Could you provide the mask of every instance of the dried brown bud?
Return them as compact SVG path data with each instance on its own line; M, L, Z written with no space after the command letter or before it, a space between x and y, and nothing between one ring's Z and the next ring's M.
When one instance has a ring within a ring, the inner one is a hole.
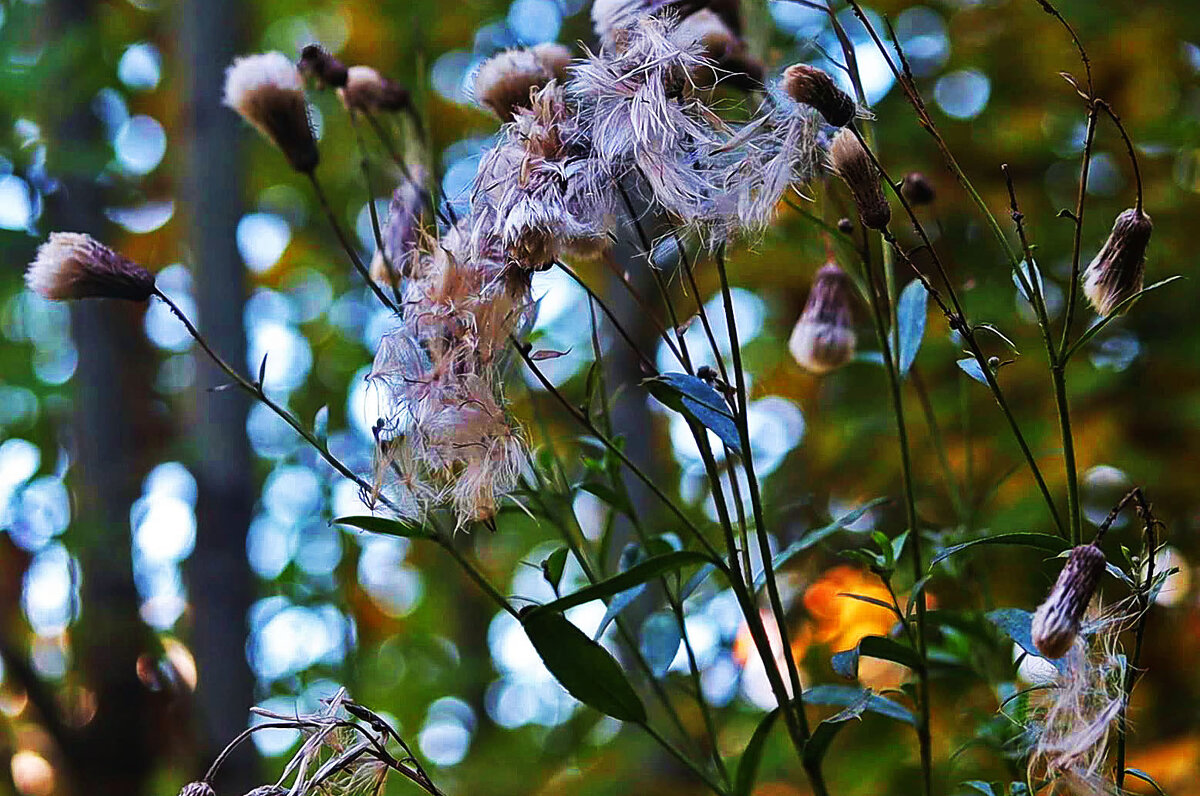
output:
M226 71L223 103L232 108L281 150L293 168L302 173L311 173L317 165L319 156L308 113L301 74L295 64L282 53L271 52L237 58Z
M340 88L346 85L348 74L348 68L343 63L318 44L308 44L302 50L298 63L298 67L303 76L315 79L321 87Z
M345 84L338 92L343 103L348 109L368 112L389 111L399 111L408 107L410 98L409 92L397 82L384 76L370 66L358 65L349 67Z
M782 89L797 102L815 108L829 124L842 128L854 118L857 106L851 96L839 88L831 76L821 69L804 64L793 64L783 72Z
M36 257L27 270L25 280L28 288L48 299L59 301L89 298L116 298L140 302L146 301L155 291L155 278L145 269L85 234L75 233L52 233L47 242L39 247Z
M851 302L853 288L849 278L835 263L829 263L818 270L801 316L789 339L789 350L797 362L808 371L818 374L823 374L848 363L854 356L856 345Z
M916 206L928 205L934 202L936 198L935 188L921 172L911 172L904 177L901 187L901 194L911 205Z
M1056 659L1067 654L1079 632L1082 617L1095 592L1101 575L1105 569L1105 557L1102 551L1092 543L1074 548L1049 595L1036 611L1032 620L1031 633L1034 645L1045 658Z
M202 781L198 781L187 784L179 791L179 796L215 796L215 790L206 782Z
M1083 276L1085 294L1100 316L1110 315L1117 305L1142 289L1144 276L1145 252L1151 237L1153 225L1150 216L1137 208L1126 209L1119 215L1108 238L1100 251L1088 266Z
M850 218L843 217L837 221L837 229L844 234L851 234L854 230L854 225Z
M476 74L474 82L474 94L478 103L493 111L500 120L505 122L513 120L517 108L531 108L531 92L545 86L551 81L566 73L566 66L571 61L569 51L560 45L541 45L535 48L503 51L484 62Z
M868 228L883 230L891 219L891 212L880 182L880 174L858 137L850 130L843 130L834 137L829 150L829 160L833 171L844 181L854 197L861 219Z

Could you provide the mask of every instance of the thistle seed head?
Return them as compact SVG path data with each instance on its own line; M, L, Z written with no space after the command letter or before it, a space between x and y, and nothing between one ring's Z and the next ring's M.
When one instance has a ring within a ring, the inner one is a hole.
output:
M936 199L936 191L928 179L921 172L911 172L904 177L901 187L901 195L913 206L920 206L932 204Z
M528 49L504 51L485 61L477 72L474 83L474 92L477 102L493 111L502 122L512 121L518 109L531 107L531 93L545 86L560 73L564 75L571 60L570 53L563 46L550 44Z
M1085 294L1099 315L1106 316L1112 313L1117 305L1142 289L1145 269L1145 252L1151 237L1153 226L1150 216L1136 207L1124 211L1118 216L1108 238L1100 251L1088 266L1083 276Z
M872 229L883 230L891 219L891 212L880 182L880 174L863 145L852 131L844 129L834 137L829 150L829 162L834 173L844 181L851 192L864 225Z
M397 82L383 75L370 66L358 65L349 67L345 85L338 91L343 103L348 109L369 112L391 112L403 110L408 107L410 98L409 91Z
M856 113L856 105L851 96L839 88L831 76L821 69L805 64L794 64L784 71L782 82L783 91L797 102L814 108L830 124L836 127L843 127L853 119Z
M199 781L186 784L179 793L179 796L215 796L215 792L211 785L204 781Z
M313 79L323 88L341 88L345 86L348 78L348 68L319 44L309 44L303 48L297 65L302 75Z
M52 232L47 242L41 245L25 276L27 287L47 299L61 301L89 298L116 298L140 302L146 301L155 291L155 278L145 269L85 234Z
M1079 632L1082 617L1095 592L1106 562L1104 555L1093 543L1074 548L1048 597L1037 609L1032 620L1031 631L1034 644L1044 657L1052 659L1061 658L1069 652Z
M237 58L225 71L224 104L233 109L281 150L293 168L302 173L311 173L317 165L319 156L308 113L300 70L282 52L271 52Z
M852 286L848 277L835 263L828 263L817 272L802 314L789 339L789 350L799 364L812 373L823 374L842 366L853 358L856 347L856 337L853 327L853 313L851 304Z

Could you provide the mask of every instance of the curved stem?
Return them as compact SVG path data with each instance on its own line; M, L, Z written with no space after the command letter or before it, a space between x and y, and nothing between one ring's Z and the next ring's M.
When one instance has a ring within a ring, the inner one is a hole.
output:
M397 306L371 277L368 269L346 235L337 219L335 214L321 185L314 172L307 172L308 176L323 212L330 224L341 246L351 260L354 266L382 304L393 312L398 313ZM373 208L373 199L371 204Z

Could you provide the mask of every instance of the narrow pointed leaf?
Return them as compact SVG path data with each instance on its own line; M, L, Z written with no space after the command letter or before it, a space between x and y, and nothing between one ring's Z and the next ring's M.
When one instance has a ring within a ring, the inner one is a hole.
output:
M863 689L860 697L836 715L822 721L813 731L803 750L803 756L807 764L811 766L818 766L828 750L831 743L845 723L853 719L860 719L862 714L867 708L872 695L869 689Z
M779 708L775 708L766 714L760 721L746 747L738 766L734 791L735 796L750 796L754 788L766 742L780 712Z
M639 649L654 675L661 678L665 675L675 658L682 640L679 623L674 615L664 612L659 612L648 617L642 627Z
M965 550L982 545L1000 545L1032 547L1057 554L1071 547L1067 541L1056 535L1026 532L999 534L965 542L945 549L935 555L930 564L930 569L945 560Z
M835 672L848 679L856 679L858 675L858 666L860 658L864 656L896 662L916 671L920 671L923 667L919 654L911 648L892 639L881 636L866 636L853 649L835 654L831 662Z
M381 517L363 515L365 516L348 516L333 520L333 524L347 525L371 532L409 538L435 538L434 532L423 525L416 523L393 520Z
M856 522L871 509L887 501L887 498L877 498L849 512L828 525L806 533L799 539L777 554L772 560L773 569L777 571L789 560L797 554L812 547L827 537ZM758 591L765 583L765 572L761 572L754 578L754 590Z
M1116 305L1110 314L1099 320L1086 330L1075 343L1071 345L1063 359L1063 363L1069 360L1071 356L1113 321L1120 317L1126 308L1143 295L1173 282L1185 278L1181 275L1175 275L1144 288Z
M914 279L902 291L897 303L897 325L899 336L899 371L902 376L908 373L920 348L926 327L926 314L928 294L920 279Z
M541 563L541 569L544 577L549 584L555 589L556 593L560 585L566 563L569 550L565 547L560 547L544 559Z
M605 714L624 721L644 723L647 717L644 706L628 681L620 666L610 653L577 628L560 613L540 611L525 611L521 618L522 626L542 661L560 684L579 701Z
M641 585L668 572L675 571L690 565L708 563L712 563L709 557L701 553L690 551L678 551L649 558L617 575L546 604L533 608L530 613L543 613L562 612L569 608L598 599L604 599Z
M659 402L708 428L716 434L726 446L741 455L741 441L732 413L722 397L714 388L699 378L683 373L666 373L641 382Z
M973 379L985 385L988 385L988 380L977 360L971 356L966 358L960 359L956 363L961 370Z
M867 702L865 710L915 726L916 718L908 708L884 697L874 694L868 689L853 686L834 684L822 684L814 687L804 692L804 700L805 704L846 707L855 704L861 699L864 692L871 695Z

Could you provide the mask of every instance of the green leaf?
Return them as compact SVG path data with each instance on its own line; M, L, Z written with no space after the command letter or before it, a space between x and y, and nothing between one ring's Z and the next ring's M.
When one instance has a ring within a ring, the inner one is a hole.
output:
M1026 653L1032 656L1048 660L1060 670L1064 670L1065 664L1062 659L1046 659L1033 643L1031 632L1032 613L1020 609L1007 608L990 611L986 615L987 619L1019 646Z
M893 701L873 693L868 689L852 686L836 684L822 684L809 689L803 695L806 704L846 707L855 704L865 692L871 695L865 710L915 726L916 718L909 709Z
M436 538L432 530L420 524L389 519L381 517L361 515L363 516L348 516L333 520L333 524L347 525L371 532L409 538L421 538L432 539Z
M680 592L679 598L680 602L686 601L703 583L716 569L715 564L709 563L702 566L686 583Z
M904 288L899 297L897 305L897 326L899 334L899 371L902 376L908 373L921 345L926 325L926 313L928 293L920 279L914 279Z
M965 786L969 787L985 796L996 796L995 792L991 784L987 782L978 780L972 780L961 783Z
M973 357L967 357L956 361L956 363L961 370L973 379L988 387L989 384L988 380L977 360Z
M576 488L592 494L606 503L614 509L631 517L632 512L625 497L607 484L593 481L586 481L576 485Z
M649 667L656 677L663 677L674 660L682 640L679 622L673 614L662 612L657 612L646 619L642 627L639 648Z
M592 637L598 641L611 623L646 590L646 586L643 584L615 595L609 603L606 612Z
M644 706L625 676L620 666L610 653L573 625L561 613L529 610L521 614L522 626L544 664L560 684L579 701L605 714L624 721L644 723L647 717Z
M931 560L930 569L945 560L967 549L982 545L1001 545L1031 547L1058 554L1070 547L1067 541L1055 535L1029 532L1017 532L989 536L955 545L941 551Z
M869 689L864 689L859 698L836 715L822 721L813 731L803 750L803 757L808 766L818 766L825 755L834 738L841 729L845 722L855 719L860 719L862 714L868 707L872 694Z
M723 443L736 453L741 454L741 441L732 413L722 397L713 387L697 377L682 373L668 373L646 379L642 383L659 402L693 420L717 434Z
M903 617L898 613L896 609L891 603L872 597L845 592L840 592L838 596L845 597L876 606L884 609L901 621L903 621Z
M798 540L777 554L772 560L773 570L778 571L789 560L799 553L812 547L830 535L857 521L872 508L887 501L887 498L877 498L849 512L828 525L808 532ZM756 593L765 583L765 572L761 572L754 578L754 589Z
M921 658L915 650L892 639L881 636L866 636L853 649L835 654L831 661L834 672L848 679L856 679L858 675L858 666L860 658L864 656L892 661L903 665L915 671L921 671L923 667Z
M1146 293L1176 281L1185 278L1181 275L1175 275L1147 287L1127 298L1114 307L1111 313L1098 321L1086 330L1074 344L1073 343L1062 359L1063 363L1067 362L1075 352L1085 345L1097 334L1101 331L1110 323L1120 317L1122 312L1131 304Z
M566 547L560 547L541 562L541 568L544 578L552 587L557 592L560 585L569 551Z
M544 613L561 612L578 605L598 599L604 599L644 584L660 575L694 564L713 563L707 555L691 551L679 551L651 557L610 578L548 603L531 609L531 613Z
M1125 773L1145 782L1155 789L1159 796L1168 796L1163 789L1152 777L1141 769L1129 767L1125 769Z
M766 714L760 721L746 747L738 766L734 791L735 796L750 796L757 778L763 752L771 730L780 712L778 707Z

